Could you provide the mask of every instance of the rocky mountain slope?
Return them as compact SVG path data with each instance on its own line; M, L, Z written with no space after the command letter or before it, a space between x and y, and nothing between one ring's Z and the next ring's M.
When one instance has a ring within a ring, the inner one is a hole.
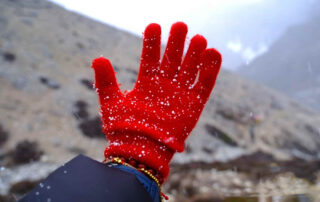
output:
M81 153L102 161L104 148L107 143L101 132L96 93L92 87L93 75L90 65L92 59L101 55L108 57L114 65L118 79L122 84L122 89L130 89L134 84L138 71L141 46L141 39L107 25L97 22L75 13L69 12L58 6L42 0L0 0L0 139L0 178L10 173L21 160L19 153L34 155L43 163L58 165ZM188 140L186 153L175 155L173 165L190 165L195 162L210 163L218 161L223 162L245 155L250 155L259 151L269 155L276 159L285 161L298 158L302 160L318 160L320 153L320 114L301 107L295 102L276 92L255 83L247 81L227 71L222 71L214 91L197 126ZM0 186L11 186L17 178L6 177L7 181ZM38 145L40 151L36 151L32 145ZM6 187L0 194L5 194Z
M310 20L299 25L290 27L285 34L278 39L270 48L268 52L260 56L247 66L240 68L239 73L258 82L265 84L286 94L306 105L314 108L320 111L320 38L320 15L317 14ZM318 5L318 12L319 14L320 9Z

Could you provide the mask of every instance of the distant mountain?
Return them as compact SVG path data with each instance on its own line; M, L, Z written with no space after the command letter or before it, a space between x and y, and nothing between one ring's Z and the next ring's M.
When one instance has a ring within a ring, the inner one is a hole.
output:
M90 67L92 59L101 55L109 58L116 70L118 79L122 84L122 89L131 89L135 82L140 61L141 39L126 32L66 10L52 3L41 0L0 0L0 112L2 129L8 133L7 142L1 144L0 151L11 150L17 142L25 139L37 141L44 151L45 159L54 162L64 162L72 157L77 153L84 153L96 159L102 159L104 148L107 143L101 132L99 119L97 95L92 88L93 78L93 72ZM262 86L243 79L227 71L222 71L218 79L216 87L197 126L188 140L186 152L175 156L174 162L178 162L227 160L243 154L249 154L257 150L261 150L278 158L289 158L297 156L309 159L318 157L320 153L320 143L318 127L320 122L320 115L302 107L295 102L280 94Z
M270 48L268 52L260 56L247 66L244 66L237 72L246 77L267 85L280 91L299 101L307 106L320 110L320 15L317 15L310 20L302 24L290 27L283 36L278 39Z
M206 36L209 45L217 47L223 55L224 59L223 63L226 68L234 70L240 66L249 62L258 54L262 53L276 40L282 35L289 26L295 25L305 21L311 17L317 0L253 0L223 1L204 1L196 5L198 9L184 10L193 4L187 1L177 16L178 19L184 18L190 25L190 31L194 34L200 33ZM95 17L102 17L98 11L89 8L85 9L79 4L61 0L51 0L60 2L69 9L79 9L76 11ZM142 30L137 30L137 27L143 28L140 21L132 23L134 18L127 21L133 25L126 27L140 35ZM111 18L99 19L108 22L117 22L118 15ZM162 30L163 39L167 39L169 30ZM113 3L108 4L108 9L116 9ZM172 16L161 22L165 22L171 18L172 20L173 15L169 15ZM146 22L148 15L145 15L143 22ZM233 49L232 44L236 44L238 48ZM165 29L170 29L169 25L162 27ZM172 7L176 6L179 4L173 3ZM125 23L120 23L123 27ZM136 10L133 7L131 11ZM120 11L119 14L124 15ZM99 5L104 7L104 4ZM119 26L119 24L114 25Z
M304 22L309 19L316 10L317 5L317 1L313 0L280 0L262 0L260 1L251 1L251 3L244 4L236 3L231 3L227 10L212 10L209 17L200 23L204 35L208 36L208 41L210 45L217 46L224 56L224 65L228 68L235 70L253 59L250 58L252 57L263 49L267 49L272 44L285 32L288 27ZM241 44L241 48L237 50L230 47L230 43Z

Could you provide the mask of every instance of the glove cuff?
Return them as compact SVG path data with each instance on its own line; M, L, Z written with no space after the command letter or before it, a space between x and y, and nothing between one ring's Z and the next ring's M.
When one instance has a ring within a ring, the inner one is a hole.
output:
M131 158L155 170L165 179L167 178L170 170L169 163L173 156L175 152L160 142L157 141L141 134L136 132L128 131L125 133L115 133L112 135L107 135L110 142L106 149L104 154L106 159L109 159L113 157L123 157L127 159Z

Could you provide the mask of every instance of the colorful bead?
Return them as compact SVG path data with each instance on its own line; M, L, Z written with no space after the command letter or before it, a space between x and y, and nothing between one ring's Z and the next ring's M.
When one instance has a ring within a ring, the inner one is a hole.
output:
M143 164L138 164L137 168L138 167L139 169L143 169L141 168L145 169L147 167Z
M148 169L148 173L149 172L153 175L155 175L155 171L152 169Z

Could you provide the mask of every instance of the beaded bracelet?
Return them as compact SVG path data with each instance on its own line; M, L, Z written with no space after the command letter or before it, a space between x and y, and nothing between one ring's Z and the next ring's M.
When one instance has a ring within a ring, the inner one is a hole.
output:
M162 202L164 198L166 200L168 200L170 198L164 194L161 190L161 186L160 181L161 183L163 182L162 178L160 178L158 179L153 173L152 175L153 170L150 171L144 168L147 166L144 166L143 164L139 164L137 165L143 165L137 168L131 164L127 163L124 158L115 157L110 160L104 160L104 162L105 164L110 163L116 163L133 168L139 171L148 177L154 180L158 186L160 192L161 200Z

